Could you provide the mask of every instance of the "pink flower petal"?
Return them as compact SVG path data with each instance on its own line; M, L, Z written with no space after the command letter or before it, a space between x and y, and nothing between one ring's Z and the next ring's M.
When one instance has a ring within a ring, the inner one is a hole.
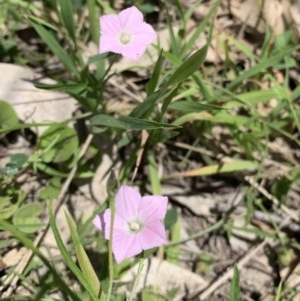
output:
M102 231L102 224L101 219L99 215L96 215L96 216L93 221L94 222L92 222L95 227Z
M138 26L137 26L132 30L133 42L136 43L140 43L144 45L148 45L155 41L155 40L157 37L157 35L152 26L146 23L143 23Z
M130 258L142 252L142 247L137 235L131 234L125 231L117 230L115 228L113 235L113 252L116 262L118 263L127 258Z
M133 60L137 60L142 56L145 51L147 46L139 44L133 43L132 43L123 47L122 53L121 54L126 58L132 59Z
M152 26L143 21L143 14L134 6L133 6L120 12L118 15L114 14L110 14L100 17L100 30L99 49L99 53L112 52L121 54L127 58L138 60L146 50L146 47L156 39L156 33L152 27ZM122 35L125 34L129 36L128 43L120 41L120 35Z
M131 7L126 9L120 12L118 16L122 28L129 30L134 29L135 27L140 25L140 23L143 23L143 16L141 12L134 6Z
M100 17L100 31L101 35L113 37L117 37L120 32L122 29L118 16L119 15L113 14L107 14L109 15L104 15Z
M141 196L137 190L129 186L122 185L119 190L115 198L115 210L116 214L123 218L124 220L128 221L138 216L140 205L142 200Z
M145 250L159 246L167 243L166 234L165 228L162 222L158 220L146 224L144 229L143 230L140 234L140 239L143 250Z
M167 210L167 208L168 198L163 196L157 196L153 195L155 196L146 196L142 197L142 200L140 208L140 215L141 217L145 223L150 222L154 220L161 220L165 217Z
M111 51L112 52L121 54L123 49L123 46L118 42L117 38L115 38L108 36L100 36L99 45L99 54Z
M110 237L111 216L111 209L106 209L104 212L98 215L94 218L93 223L103 234L106 239L109 239ZM116 229L121 230L125 230L126 228L126 223L121 217L116 214L115 213L114 219L114 223L113 228Z

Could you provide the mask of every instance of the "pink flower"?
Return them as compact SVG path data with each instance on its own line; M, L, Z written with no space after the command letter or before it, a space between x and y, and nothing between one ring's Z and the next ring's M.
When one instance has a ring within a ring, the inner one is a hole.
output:
M166 216L168 198L163 196L141 196L139 192L130 186L121 186L115 198L115 212L112 239L112 248L115 259L118 263L127 258L135 256L145 250L163 245L167 242L165 228L162 219ZM103 213L95 217L93 224L102 231L106 239L110 238L111 209L106 209Z
M152 27L152 26L144 22L142 13L134 6L133 6L122 11L118 14L110 14L100 17L100 30L99 53L111 52L118 53L127 58L138 60L146 50L146 47L156 39L156 33Z

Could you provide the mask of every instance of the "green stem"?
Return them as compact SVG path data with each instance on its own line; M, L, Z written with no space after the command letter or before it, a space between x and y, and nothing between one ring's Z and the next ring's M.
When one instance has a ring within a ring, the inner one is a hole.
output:
M185 243L191 240L197 239L198 238L204 235L214 231L222 227L226 221L227 219L226 217L220 220L216 223L210 227L205 229L205 230L198 232L193 235L192 235L186 239L181 240L170 243L169 244L164 246L166 248L171 247L176 245Z
M114 205L113 198L110 197L110 204L111 214L110 233L110 237L108 246L108 250L109 270L109 284L106 301L110 301L111 296L112 292L114 276L113 264L113 255L112 251L113 241L113 232L114 216L115 210Z
M144 258L142 258L139 260L139 264L137 274L135 278L134 284L128 301L132 301L134 296L135 296L136 292L137 286L141 277L141 273L144 265Z
M300 132L300 124L299 119L295 110L291 99L289 98L287 99L289 107L295 121L297 128L299 134Z

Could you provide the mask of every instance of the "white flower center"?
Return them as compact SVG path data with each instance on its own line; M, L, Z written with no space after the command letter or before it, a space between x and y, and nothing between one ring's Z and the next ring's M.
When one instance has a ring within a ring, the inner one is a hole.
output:
M131 35L125 32L124 32L120 34L119 39L121 44L126 45L129 43L130 43L131 39Z
M143 228L143 223L138 220L134 220L130 222L128 222L128 227L130 232L133 233L137 233L141 232L141 231Z

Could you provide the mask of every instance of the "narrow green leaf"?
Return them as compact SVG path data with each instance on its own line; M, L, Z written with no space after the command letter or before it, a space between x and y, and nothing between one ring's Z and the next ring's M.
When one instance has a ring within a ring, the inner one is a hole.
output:
M81 269L83 277L85 277L86 280L93 291L95 295L98 295L100 290L100 284L99 280L83 247L80 241L74 222L70 216L65 212L65 214L73 242L79 265Z
M197 102L187 101L178 101L176 102L172 102L168 107L168 109L171 109L186 112L205 111L203 110L211 111L216 110L220 110L224 108L216 106L215 105L205 104Z
M251 68L247 70L242 73L233 81L226 87L231 90L236 88L242 81L260 73L268 68L275 66L277 64L286 57L290 55L293 51L294 51L299 47L290 47L272 56L261 61Z
M131 117L140 118L146 115L146 114L155 104L158 100L161 95L161 90L158 90L158 91L151 94L141 103L133 109L133 110L130 114Z
M178 178L185 177L189 177L204 176L218 174L222 173L235 172L249 170L257 170L259 166L257 162L253 161L241 160L236 160L234 161L217 164L210 165L199 168L171 174L164 177L166 179Z
M189 51L192 48L199 36L205 29L209 22L212 22L213 16L215 14L216 10L222 1L223 0L219 0L217 1L216 1L208 13L197 27L192 35L184 46L184 48L183 52ZM195 2L194 6L199 5L197 4L199 3Z
M180 65L177 69L169 79L164 85L165 90L168 86L177 84L181 83L199 69L205 58L207 53L207 50L208 46L206 45L200 49L196 52Z
M236 265L234 265L234 272L233 277L231 282L230 291L230 301L240 301L240 281L239 272Z
M162 68L163 58L162 51L161 51L155 66L153 70L151 78L148 83L147 82L146 89L147 95L151 95L155 90L161 73Z
M96 0L87 0L88 15L89 21L89 26L92 38L95 43L97 43L99 38L99 11L96 4Z
M283 299L281 299L282 291L282 283L281 281L277 289L276 294L274 301L279 301Z
M44 264L49 270L53 276L55 282L59 289L63 291L69 296L71 300L76 301L81 301L81 300L75 292L74 293L72 289L70 289L69 284L66 283L63 277L60 276L57 271L49 261L40 251L37 247L35 247L31 239L28 238L14 226L12 224L0 219L0 226L1 228L6 230L12 234L15 237L28 249L32 251L35 255L39 257ZM100 300L94 299L92 300L96 301ZM58 232L56 234L60 235Z
M155 158L153 153L149 153L148 158L148 162L150 181L152 190L152 194L156 195L160 195L161 194L161 190L160 179L159 179L157 163L156 164Z
M68 70L74 74L78 76L79 74L74 64L72 59L70 57L60 45L53 35L41 25L37 23L36 22L35 20L31 19L31 22L33 26L42 39L47 45L54 54L59 58L62 63L66 68Z
M164 128L171 128L173 127L167 124L161 123L160 123L132 117L128 116L121 116L118 118L113 117L108 115L100 114L101 115L94 116L91 120L91 125L94 126L104 126L113 128L117 128L127 130L150 130Z
M45 84L41 84L39 83L35 84L35 87L46 90L58 90L62 91L75 95L80 95L87 90L87 84L77 83L69 82L71 83L59 84L51 84L53 85Z
M166 249L166 257L169 262L176 265L179 261L180 249L180 245L178 244L176 245L175 245ZM180 233L181 231L181 220L179 216L178 215L176 222L171 229L171 238L170 243L177 242L175 241L180 241L181 237Z
M269 89L265 90L262 90L252 91L236 95L235 99L226 101L226 104L224 104L224 108L229 109L231 109L239 107L243 105L254 106L260 103L262 103L271 100L272 98L276 98L278 96L277 92L272 89L273 90Z
M179 126L187 122L191 122L197 120L202 120L209 121L215 123L220 123L236 125L244 125L248 123L251 121L250 117L236 115L231 115L227 112L225 111L214 115L206 111L199 111L201 112L189 113L188 113L180 117L173 122L174 125L178 125Z
M50 225L52 230L58 247L67 265L82 285L90 295L91 299L94 301L99 301L97 294L95 294L89 283L80 270L73 261L73 260L62 240L61 235L56 225L56 223L53 211L50 207L51 203L49 203L48 214L49 212L49 219Z
M58 0L60 8L60 12L62 20L66 28L74 43L74 45L76 45L76 41L75 30L73 15L74 11L72 1L70 0Z

